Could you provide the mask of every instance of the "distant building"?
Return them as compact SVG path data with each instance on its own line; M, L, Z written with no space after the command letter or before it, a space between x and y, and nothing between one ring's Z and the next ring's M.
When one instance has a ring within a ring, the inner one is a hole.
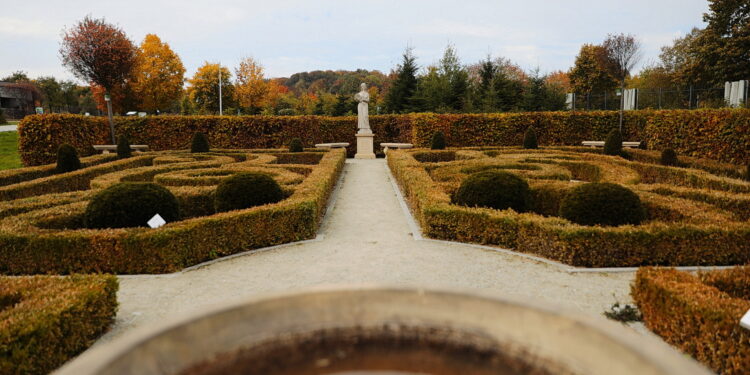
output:
M35 113L35 107L39 105L38 100L35 96L35 88L27 83L18 83L0 82L0 107L3 111L6 118L13 119L20 119L27 115Z

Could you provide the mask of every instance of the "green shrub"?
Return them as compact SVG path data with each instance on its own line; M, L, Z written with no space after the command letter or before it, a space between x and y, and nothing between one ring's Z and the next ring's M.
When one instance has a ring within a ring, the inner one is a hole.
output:
M191 149L191 153L198 153L209 152L210 148L207 136L203 132L198 132L193 135Z
M58 148L57 159L56 173L65 173L74 171L80 169L81 163L76 150L73 146L67 144L63 144Z
M528 183L521 178L511 173L500 171L485 171L472 174L463 181L453 198L453 203L471 207L487 207L501 210L511 208L518 212L522 212L527 211L529 204L529 197L530 195Z
M289 152L303 152L304 150L302 143L302 141L298 138L293 138L290 143L289 146Z
M130 143L126 137L124 136L120 136L118 140L117 149L117 158L120 159L128 158L132 156L131 150Z
M588 225L617 226L627 224L639 224L645 219L645 211L638 196L630 190L620 185L611 183L588 183L579 186L568 192L561 202L559 211L561 216L577 224Z
M4 116L4 113L0 107L0 125L3 125L7 123L7 121Z
M248 208L281 201L284 197L282 189L279 185L273 178L266 174L260 173L240 173L225 179L216 189L214 205L217 212L221 212Z
M529 127L525 133L524 137L523 144L524 149L538 149L538 144L536 132L534 128L533 127Z
M436 150L442 150L446 148L446 144L445 139L443 132L439 131L433 134L431 141L431 149Z
M604 149L604 155L620 156L622 153L622 136L621 132L617 129L610 131L605 142Z
M167 189L157 184L138 182L126 182L113 185L97 193L88 204L85 213L85 227L98 229L103 228L110 228L147 227L147 223L154 215L158 214L167 222L176 221L179 217L179 206L176 197Z
M672 149L666 149L661 152L660 160L660 164L667 166L678 166L679 164L678 158L676 152Z

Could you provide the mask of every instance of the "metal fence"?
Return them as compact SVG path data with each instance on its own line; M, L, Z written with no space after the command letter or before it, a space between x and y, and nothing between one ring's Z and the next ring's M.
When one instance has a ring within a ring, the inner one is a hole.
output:
M725 88L700 88L689 87L685 88L666 88L638 89L635 109L688 109L729 107L729 105L725 97ZM619 110L621 97L618 91L575 94L569 104L569 109L576 110ZM744 95L740 105L748 108L748 89L746 85Z

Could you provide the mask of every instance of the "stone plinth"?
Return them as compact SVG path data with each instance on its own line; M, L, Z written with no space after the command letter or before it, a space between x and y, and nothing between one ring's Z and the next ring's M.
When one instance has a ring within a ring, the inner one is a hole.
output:
M374 134L356 134L357 140L357 152L355 156L356 159L375 159L376 157L374 151Z

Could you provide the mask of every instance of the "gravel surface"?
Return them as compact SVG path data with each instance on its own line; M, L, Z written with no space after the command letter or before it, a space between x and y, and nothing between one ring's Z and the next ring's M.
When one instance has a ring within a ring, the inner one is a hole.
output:
M634 277L634 273L568 273L564 268L513 255L461 244L415 240L383 160L347 160L341 181L337 186L335 203L325 218L318 240L249 253L170 275L121 276L118 297L120 306L115 325L100 341L108 341L138 326L155 323L183 313L220 303L264 293L324 285L370 284L475 290L498 295L509 295L544 301L598 316L615 302L630 303L629 285Z

